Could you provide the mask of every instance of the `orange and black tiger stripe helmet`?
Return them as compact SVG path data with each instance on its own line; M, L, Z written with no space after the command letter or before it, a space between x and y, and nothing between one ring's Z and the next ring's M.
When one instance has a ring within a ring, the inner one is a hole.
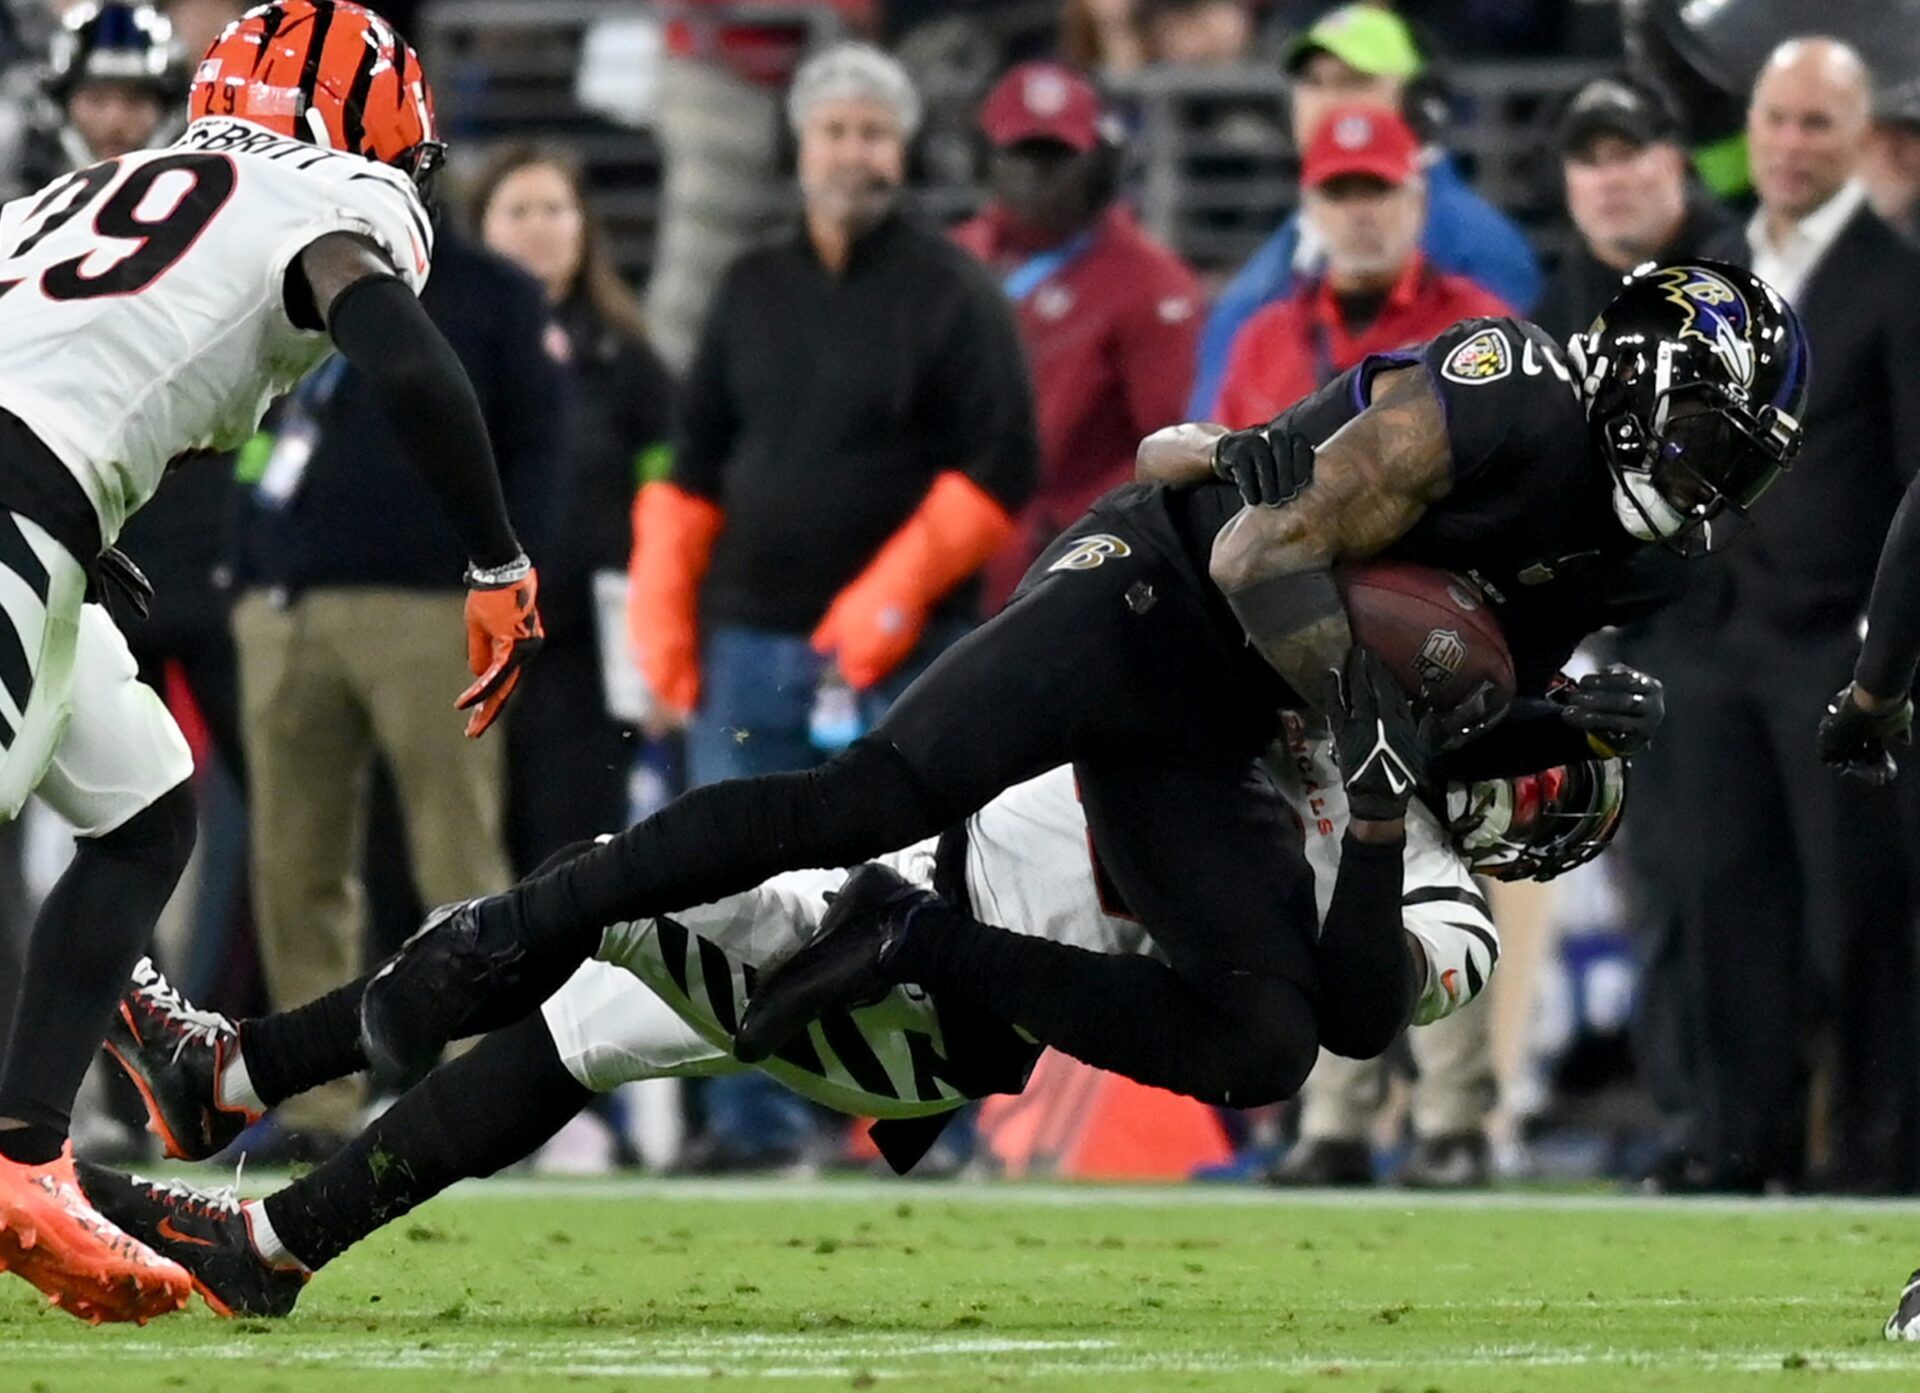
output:
M198 65L190 96L191 119L226 116L252 122L284 135L400 168L423 184L442 158L430 93L418 56L389 23L353 0L276 0L253 8L219 35Z

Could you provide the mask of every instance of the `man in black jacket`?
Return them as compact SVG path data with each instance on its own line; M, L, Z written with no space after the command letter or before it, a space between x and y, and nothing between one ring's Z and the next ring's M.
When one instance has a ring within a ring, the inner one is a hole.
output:
M788 96L805 220L796 235L735 259L720 284L686 379L671 473L641 491L631 605L636 650L663 722L686 722L688 775L695 784L812 767L876 722L918 674L978 619L981 566L1010 539L1039 474L1032 391L1012 307L997 280L948 238L901 207L907 145L918 123L920 100L903 68L878 49L845 43L803 65ZM786 1163L806 1147L808 1117L758 1076L716 1081L706 1094L709 1131L692 1154L717 1165Z
M1640 80L1622 76L1597 79L1583 86L1568 104L1557 129L1570 218L1579 237L1562 258L1532 318L1560 340L1585 330L1635 267L1649 261L1680 261L1696 256L1736 226L1736 220L1691 179L1677 119L1663 93Z
M1876 557L1906 482L1920 472L1920 255L1870 210L1856 176L1871 113L1869 77L1857 54L1837 42L1809 38L1781 45L1758 77L1749 114L1750 157L1761 208L1725 253L1746 260L1800 310L1816 363L1805 424L1807 451L1737 547L1700 579L1700 620L1712 628L1690 704L1712 715L1674 730L1681 804L1693 822L1686 907L1699 982L1709 1145L1693 1184L1743 1190L1800 1181L1805 1161L1812 1052L1798 1038L1802 1020L1822 1019L1832 1037L1832 1182L1849 1189L1911 1189L1913 1181L1911 870L1897 790L1858 790L1833 779L1815 758L1815 728L1820 709L1851 672Z

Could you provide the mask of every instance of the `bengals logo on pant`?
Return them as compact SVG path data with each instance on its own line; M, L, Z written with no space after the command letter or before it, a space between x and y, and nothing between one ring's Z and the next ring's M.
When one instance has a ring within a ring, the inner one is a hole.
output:
M1059 571L1084 571L1097 568L1111 557L1125 557L1131 554L1131 546L1120 538L1107 534L1096 534L1078 540L1071 549L1048 567L1049 573Z

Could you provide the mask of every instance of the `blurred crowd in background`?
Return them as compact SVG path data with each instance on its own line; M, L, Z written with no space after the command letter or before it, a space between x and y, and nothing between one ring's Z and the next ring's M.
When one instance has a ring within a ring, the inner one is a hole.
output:
M1677 610L1593 646L1667 681L1668 727L1636 767L1622 844L1545 892L1495 897L1508 947L1493 996L1363 1065L1326 1057L1296 1104L1222 1118L1205 1173L1301 1184L1480 1186L1517 1176L1602 1176L1679 1192L1920 1191L1920 994L1914 908L1916 777L1863 792L1814 762L1814 721L1850 668L1874 562L1920 445L1920 1L1828 0L1808 41L1781 51L1813 18L1794 0L1406 0L1330 7L1318 0L391 0L377 6L420 47L454 154L425 304L463 359L485 409L514 521L541 571L548 640L498 739L464 741L450 701L467 679L455 634L462 559L368 392L336 359L304 382L237 456L188 461L121 539L157 583L154 611L128 639L195 743L206 832L154 953L190 998L233 1016L300 1005L390 952L433 904L497 890L567 844L628 823L691 783L808 766L852 742L936 654L1005 602L1026 564L1105 490L1128 479L1138 438L1183 418L1258 424L1373 352L1410 345L1466 315L1530 314L1560 337L1584 328L1637 263L1705 254L1752 264L1800 309L1816 354L1805 454L1736 549L1703 562ZM192 61L243 6L230 0L12 2L0 32L0 181L17 197L66 171L177 135ZM636 1085L561 1135L540 1165L783 1172L872 1163L858 1139L767 1079ZM0 1009L36 905L69 854L58 820L39 808L0 834ZM927 1171L1068 1170L1093 1092L1051 1083L1056 1136L952 1128ZM324 1156L406 1079L308 1093L261 1124L249 1154L288 1162ZM140 1105L100 1069L75 1135L83 1153L140 1156ZM810 80L861 103L787 102L806 60Z

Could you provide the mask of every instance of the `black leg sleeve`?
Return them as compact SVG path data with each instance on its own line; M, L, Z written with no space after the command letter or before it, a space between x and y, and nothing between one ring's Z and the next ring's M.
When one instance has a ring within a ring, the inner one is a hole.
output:
M656 815L483 910L484 935L496 945L587 956L607 922L675 911L745 890L784 870L853 865L937 832L973 812L1005 788L1090 752L1138 750L1199 728L1208 743L1234 747L1246 765L1264 744L1272 721L1272 702L1248 692L1242 644L1223 645L1188 578L1169 567L1149 541L1122 545L1114 533L1115 554L1090 569L1053 569L1075 543L1065 536L1036 564L1015 603L948 650L902 695L870 737L814 770L721 783L692 790ZM1107 534L1125 521L1096 508L1083 525Z
M890 966L898 980L917 983L937 996L952 996L1025 1030L1035 1038L1091 1065L1221 1106L1253 1107L1293 1096L1313 1066L1318 1045L1313 1004L1296 984L1284 978L1227 971L1191 979L1150 958L1109 955L1019 934L980 923L951 909L931 907L919 911Z
M53 1159L66 1139L73 1097L106 1032L114 1008L191 853L197 832L191 786L183 782L111 833L78 841L75 857L43 905L34 928L0 1086L0 1117L27 1125L0 1131L0 1154L31 1165Z
M1320 981L1319 1015L1321 1044L1335 1054L1366 1060L1383 1054L1410 1022L1419 987L1403 921L1404 840L1383 844L1359 842L1349 835L1344 841L1334 893L1315 949Z
M744 890L783 870L851 865L936 833L956 814L928 791L893 745L871 737L815 769L719 783L692 790L633 828L564 862L482 907L483 933L502 944L524 941L535 954L554 953L568 972L596 950L605 924L670 912Z
M563 1066L543 1017L536 1015L486 1037L465 1054L434 1069L340 1152L264 1202L268 1218L284 1246L310 1268L318 1268L375 1230L412 1210L459 1180L486 1176L527 1156L560 1130L593 1096Z
M241 1050L252 1083L261 1100L270 1106L328 1082L360 1072L368 1066L359 1041L360 1004L368 979L365 975L297 1008L239 1023Z
M371 972L299 1007L239 1022L241 1048L255 1092L270 1106L323 1084L364 1070L368 1066L359 1037L360 1006ZM488 1003L489 1009L472 1023L475 1034L481 1034L517 1023L530 1009L517 1002ZM557 850L537 867L534 874L542 874L593 848L591 840L576 840Z

